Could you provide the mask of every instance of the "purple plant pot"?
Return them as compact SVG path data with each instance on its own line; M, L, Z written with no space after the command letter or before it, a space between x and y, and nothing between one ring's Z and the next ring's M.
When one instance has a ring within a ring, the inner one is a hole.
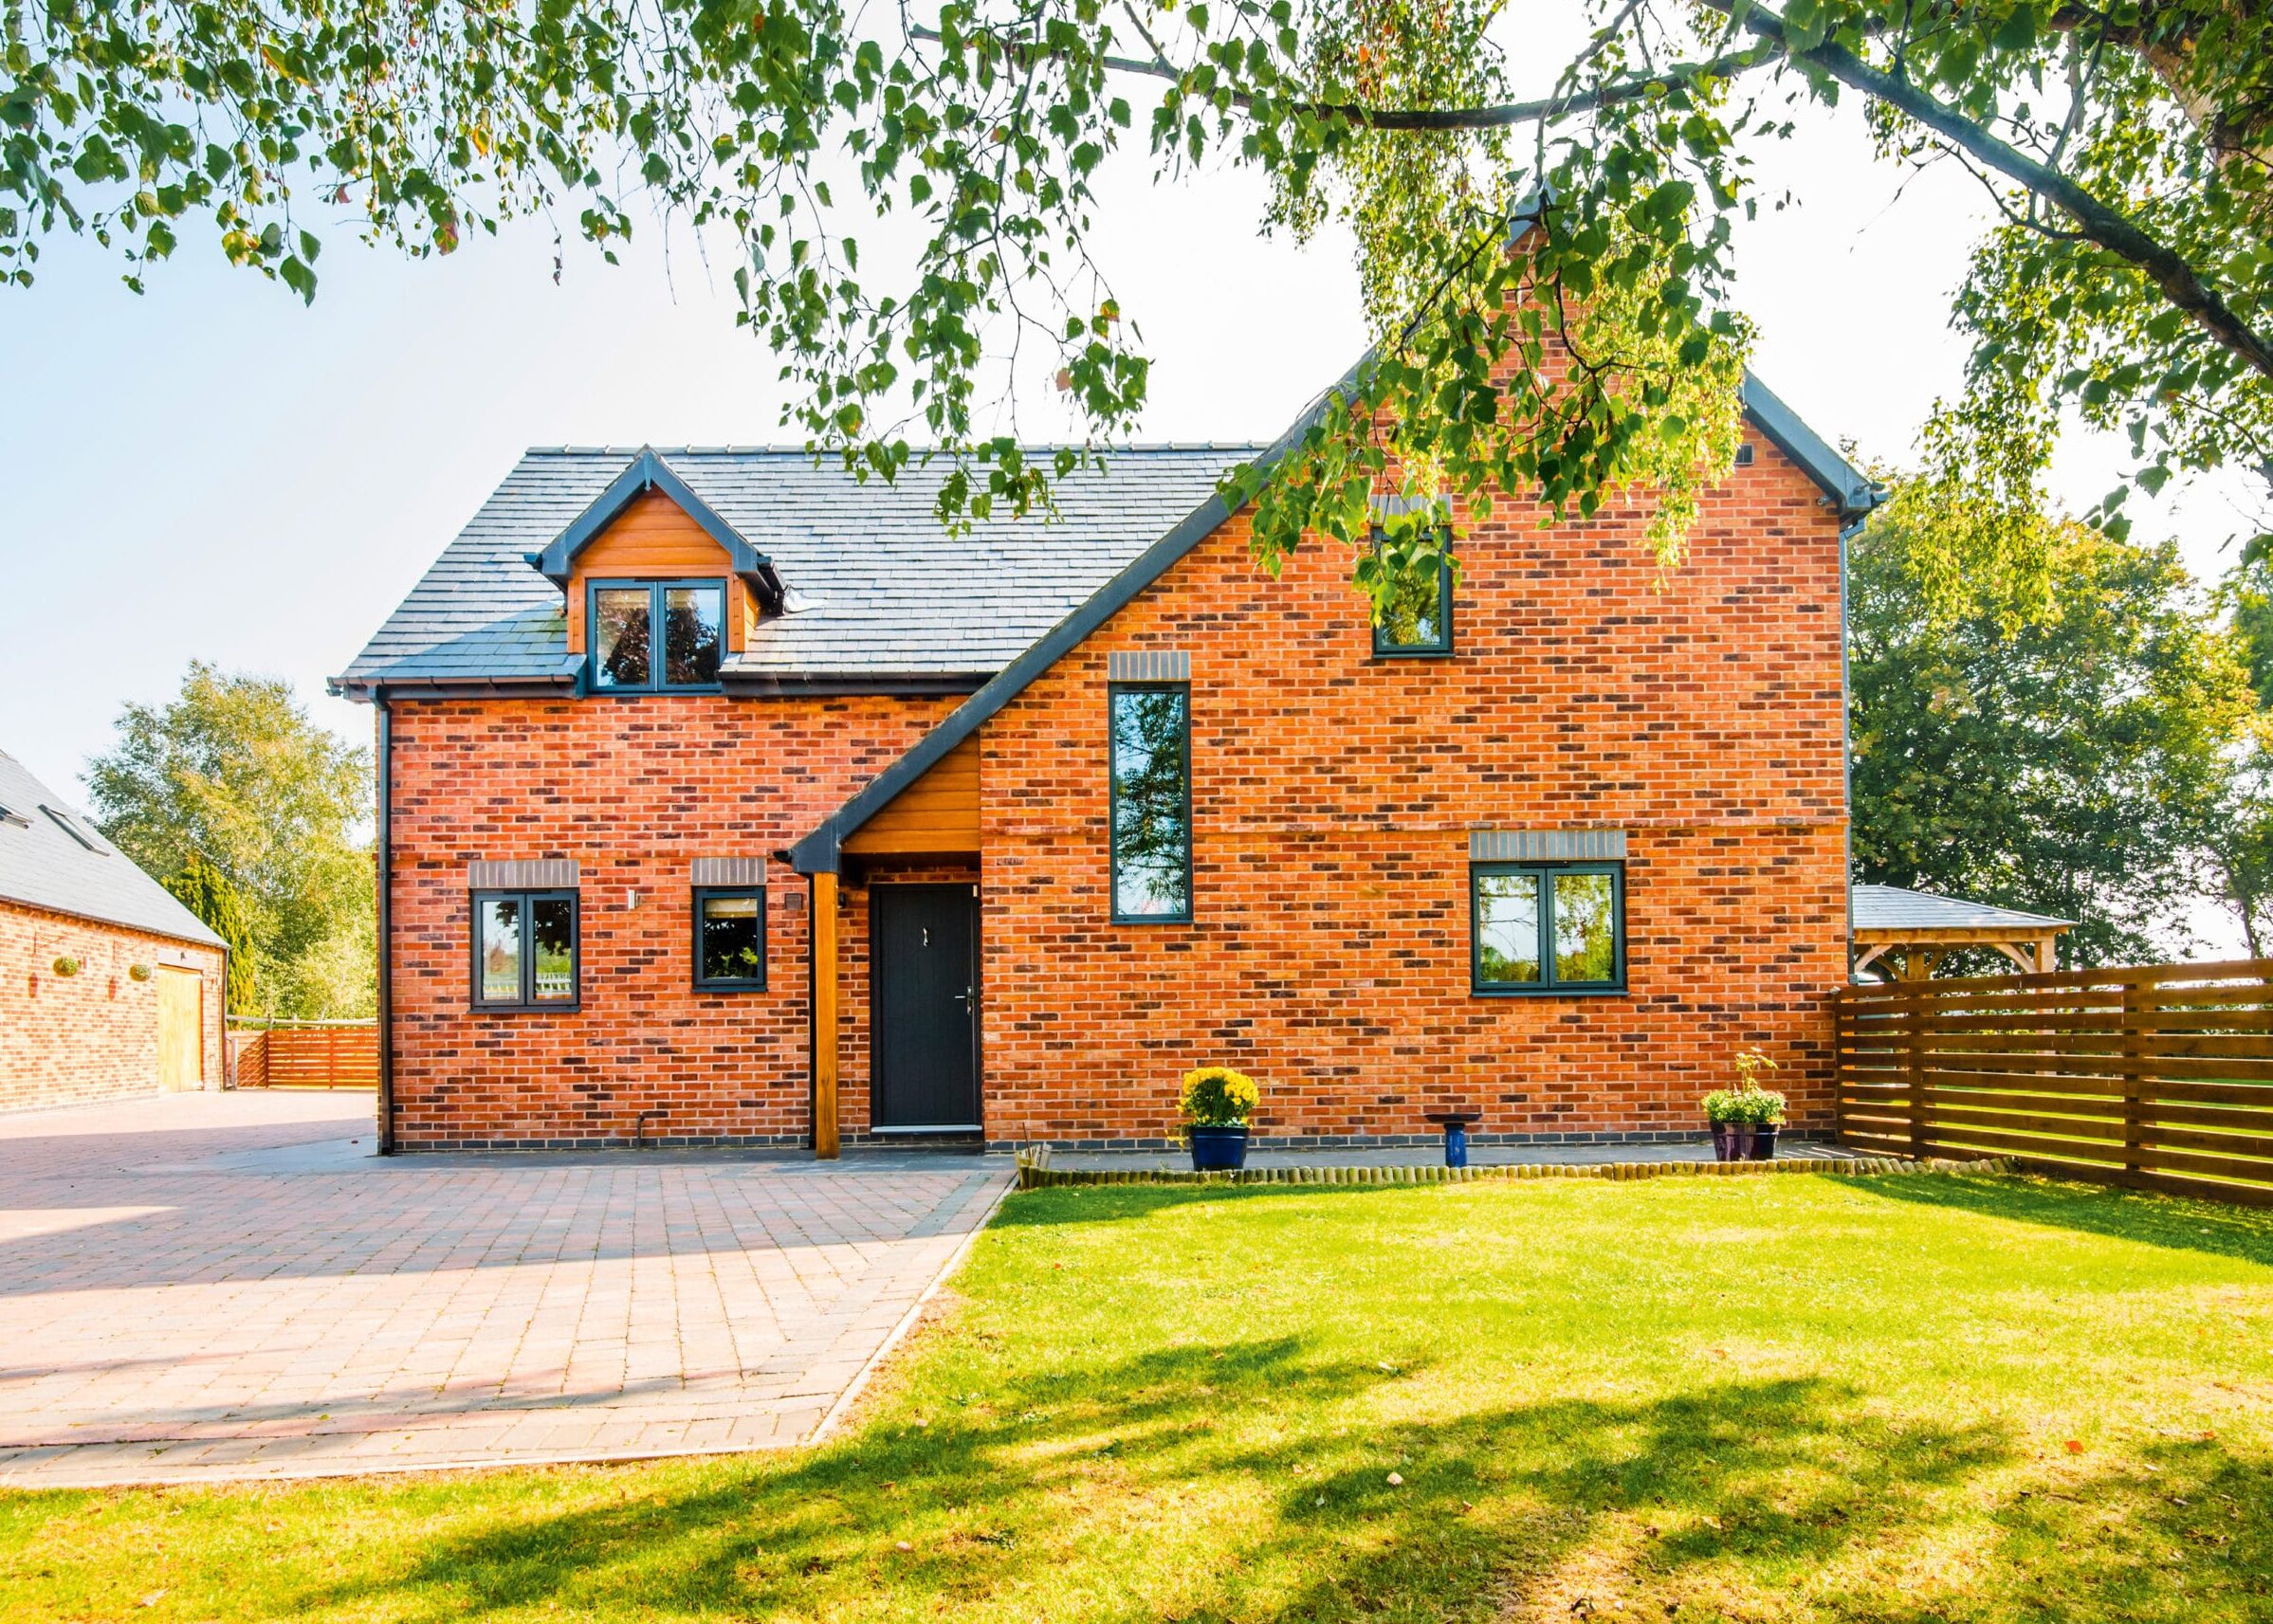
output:
M1753 1123L1710 1123L1716 1160L1724 1162L1754 1159L1757 1129Z

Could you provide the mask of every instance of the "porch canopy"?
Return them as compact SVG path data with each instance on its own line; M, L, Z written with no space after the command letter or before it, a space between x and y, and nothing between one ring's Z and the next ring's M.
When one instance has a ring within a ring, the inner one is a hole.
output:
M2026 974L2055 970L2055 943L2075 921L1889 885L1860 884L1851 887L1853 974L1858 980L1871 974L1887 980L1930 978L1940 959L1954 951L1986 947L2005 955Z

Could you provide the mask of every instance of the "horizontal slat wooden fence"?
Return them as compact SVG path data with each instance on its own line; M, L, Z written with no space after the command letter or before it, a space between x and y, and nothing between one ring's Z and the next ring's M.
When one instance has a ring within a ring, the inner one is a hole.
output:
M2043 1169L2123 1185L2273 1207L2273 959L1887 984L1847 988L1838 997L1839 1136L1859 1150L1916 1156L2006 1156Z
M376 1022L336 1022L277 1023L261 1028L232 1030L230 1036L235 1085L239 1087L376 1087L377 1071Z

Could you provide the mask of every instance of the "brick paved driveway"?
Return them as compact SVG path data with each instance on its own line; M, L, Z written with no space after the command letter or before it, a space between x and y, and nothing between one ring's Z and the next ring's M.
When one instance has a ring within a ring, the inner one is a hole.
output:
M953 1259L1011 1179L1006 1159L873 1155L825 1167L802 1159L626 1153L573 1158L371 1158L370 1095L193 1094L0 1120L0 1487L302 1475L455 1464L512 1464L787 1446L808 1438Z

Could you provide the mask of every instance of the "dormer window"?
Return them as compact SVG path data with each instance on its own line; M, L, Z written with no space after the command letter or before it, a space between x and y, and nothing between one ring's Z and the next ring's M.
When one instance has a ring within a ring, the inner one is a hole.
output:
M645 692L717 688L725 633L725 582L715 579L659 581L596 581L588 583L589 626L587 646L591 652L591 686L601 692Z

